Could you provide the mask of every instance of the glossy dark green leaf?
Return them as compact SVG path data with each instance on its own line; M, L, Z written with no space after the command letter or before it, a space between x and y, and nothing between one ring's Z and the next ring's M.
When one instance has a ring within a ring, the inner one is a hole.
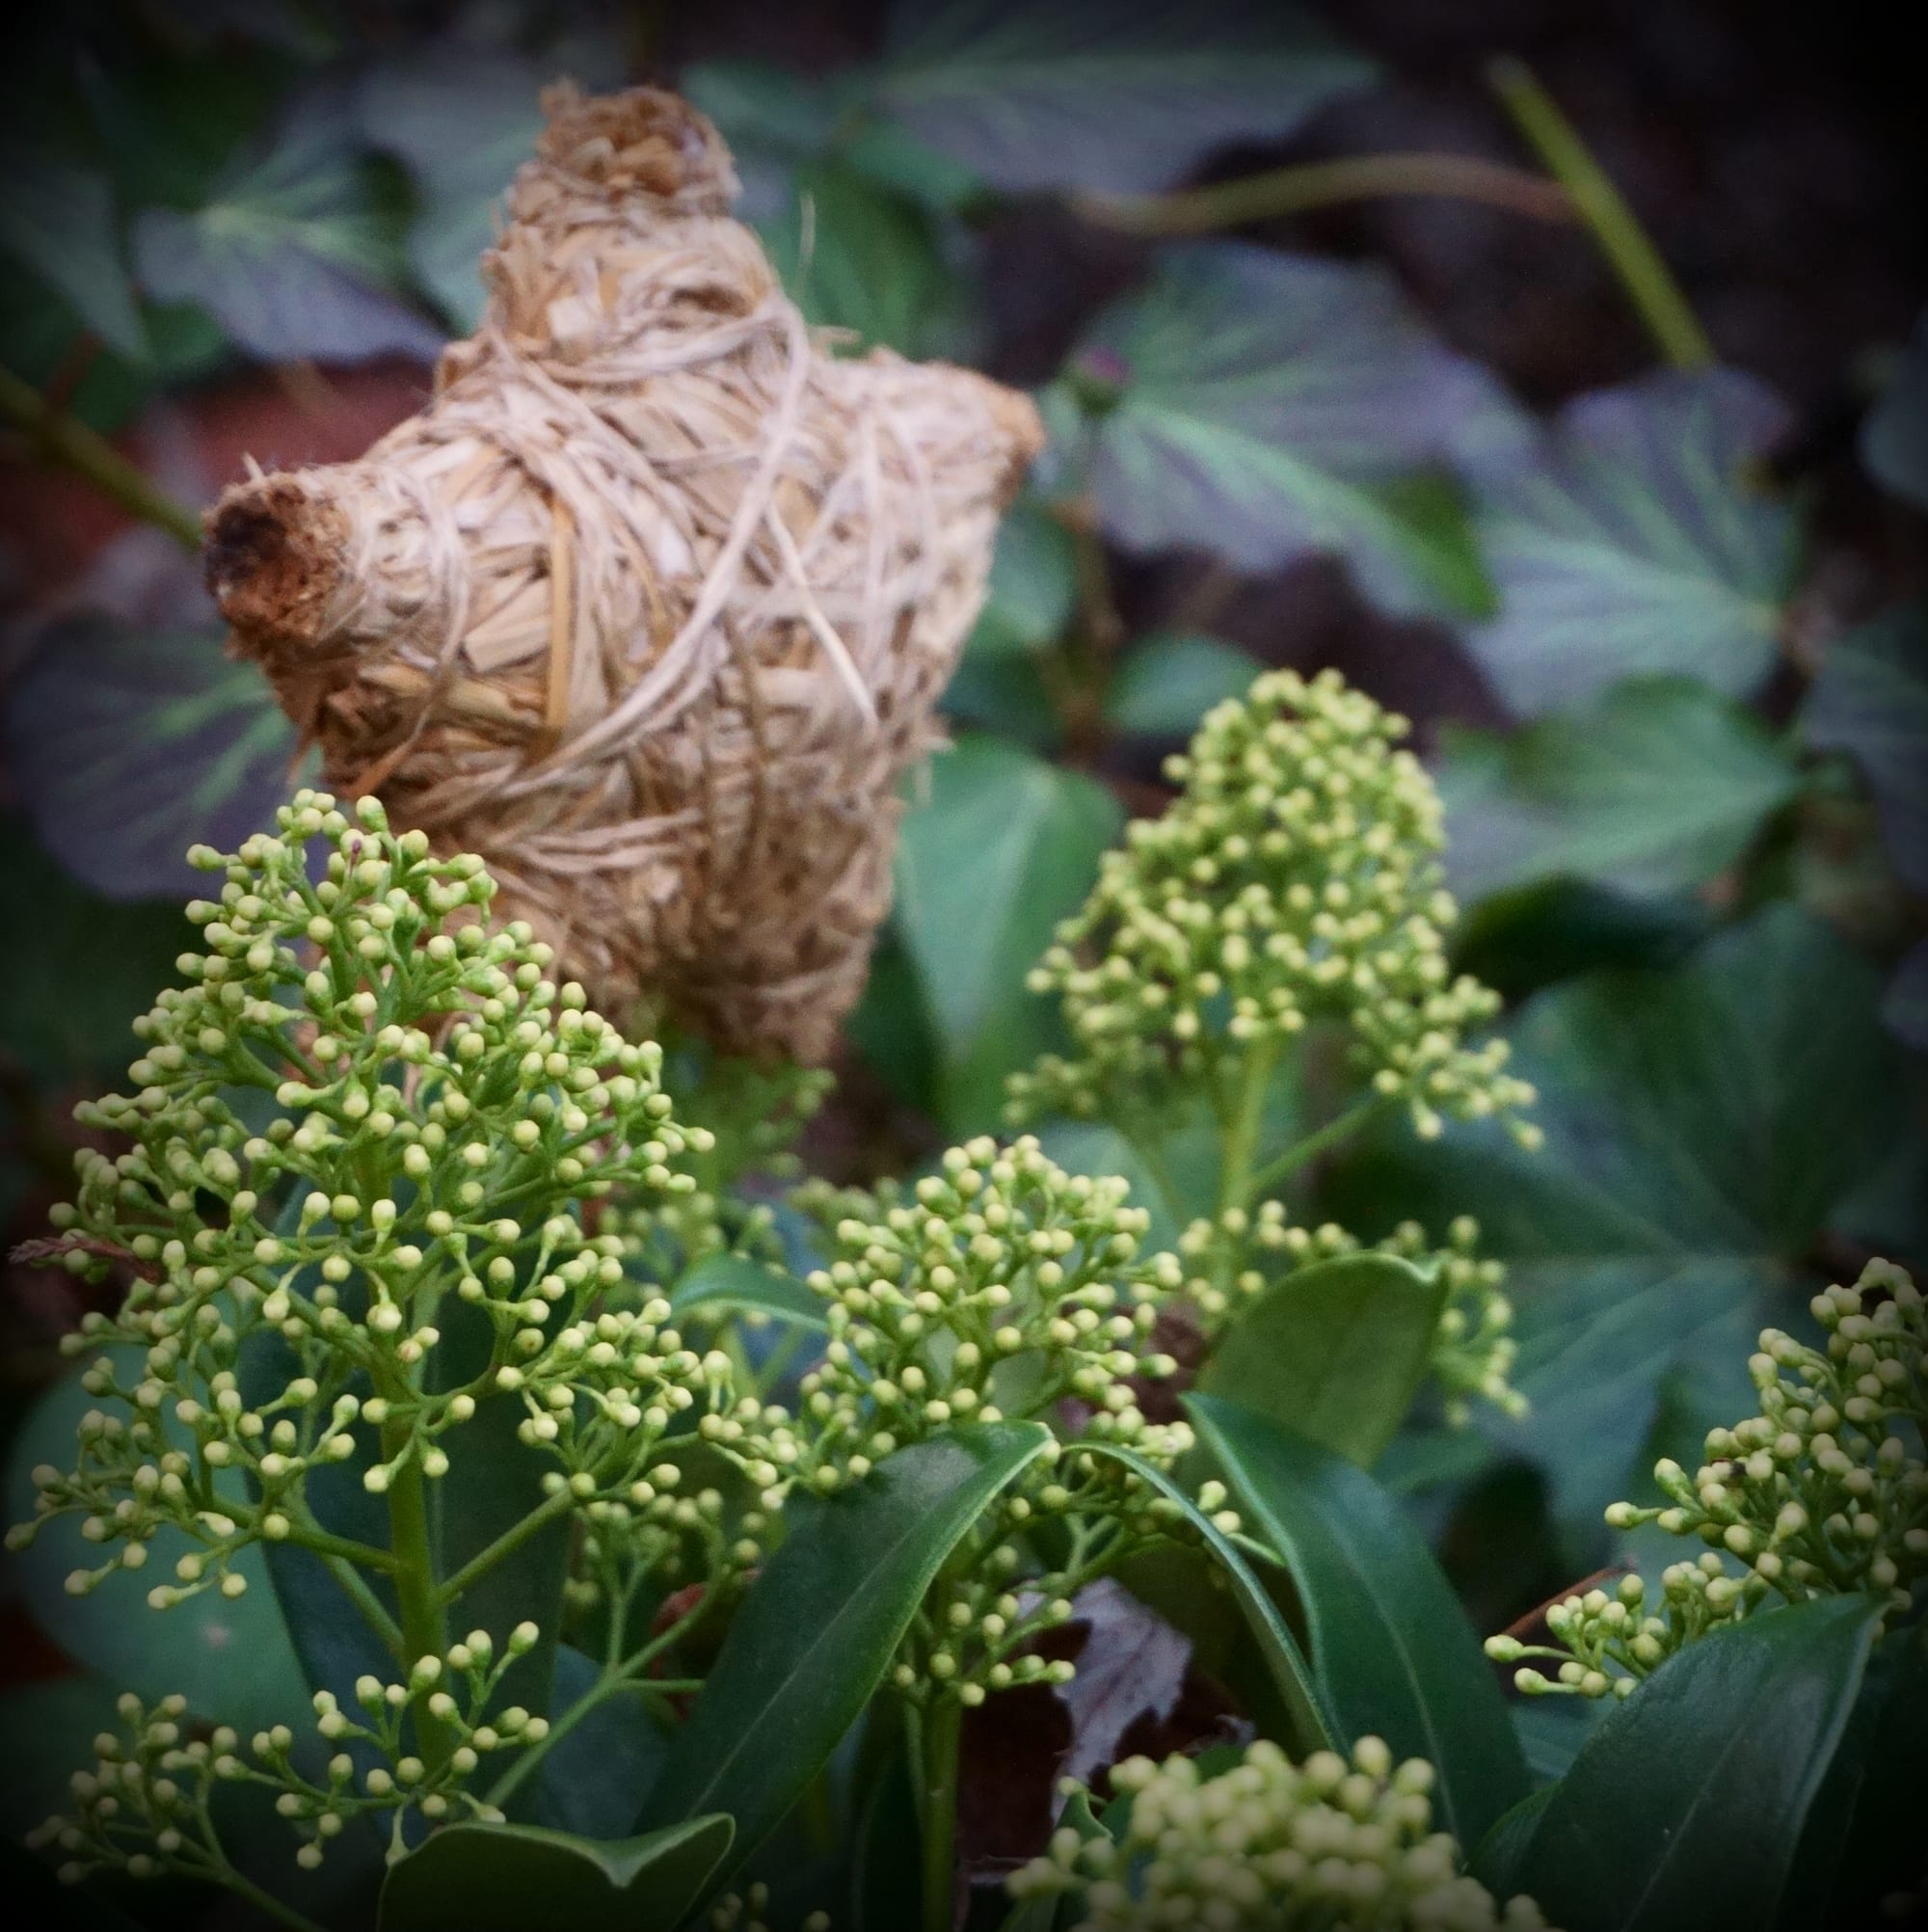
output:
M139 1048L130 1024L147 1011L160 988L177 982L176 957L196 944L197 932L174 903L112 903L86 890L46 855L24 820L12 814L0 818L0 896L8 905L33 908L34 943L17 948L8 963L7 998L0 1006L0 1047L48 1085L102 1086L121 1083Z
M147 335L134 295L117 222L112 184L105 174L46 156L0 151L0 178L7 186L0 200L0 254L13 257L64 296L87 330L123 356L138 359L147 354Z
M1244 1307L1222 1334L1198 1381L1201 1391L1275 1421L1365 1468L1374 1463L1398 1431L1429 1365L1446 1298L1444 1282L1401 1258L1362 1252L1323 1261L1285 1275Z
M260 360L355 362L393 353L430 361L442 348L441 333L392 293L407 273L399 213L385 206L353 121L331 103L317 102L298 110L269 146L225 172L202 205L192 210L149 206L135 219L134 255L145 288L159 301L196 303L213 314L236 346Z
M1331 1745L1343 1728L1287 1624L1241 1550L1199 1506L1193 1496L1174 1478L1128 1451L1094 1442L1081 1443L1081 1452L1117 1462L1176 1505L1225 1575L1244 1620L1261 1653L1293 1732L1287 1742L1298 1757Z
M1467 1870L1497 1898L1504 1900L1519 1895L1515 1873L1557 1784L1547 1784L1531 1792L1496 1820L1467 1855Z
M629 1828L667 1758L671 1734L634 1689L603 1699L561 1739L550 1744L544 1758L532 1823L599 1839L614 1838ZM602 1667L582 1651L562 1644L556 1652L549 1715L552 1724L598 1685Z
M1032 651L1057 639L1069 622L1077 596L1075 545L1065 525L1034 501L1019 500L1001 520L983 607L968 647L969 655L981 657Z
M45 844L81 880L112 898L191 897L205 881L184 863L188 846L201 841L228 851L268 823L289 791L297 737L256 668L225 658L218 630L147 631L93 615L52 628L7 689L0 726L11 772Z
M1928 892L1928 604L1915 603L1894 608L1834 641L1810 693L1804 718L1807 736L1814 746L1847 752L1861 766L1879 807L1889 853L1897 872L1915 890Z
M734 1863L752 1853L796 1801L873 1694L929 1583L959 1540L1004 1487L1044 1451L1050 1436L1039 1423L1006 1423L961 1428L900 1451L860 1482L828 1498L805 1499L791 1506L789 1534L746 1597L639 1823L655 1827L720 1809L737 1821Z
M1529 716L1578 703L1632 673L1673 672L1691 676L1730 696L1752 691L1774 662L1781 613L1798 563L1799 523L1792 507L1764 494L1750 477L1751 467L1786 427L1786 408L1759 384L1732 370L1664 373L1569 403L1538 460L1483 489L1479 529L1502 604L1498 617L1469 632L1470 646L1501 697Z
M1547 1802L1514 1871L1516 1884L1566 1932L1705 1932L1709 1926L1770 1927L1790 1884L1798 1842L1858 1694L1879 1606L1861 1597L1823 1598L1761 1614L1691 1645L1602 1723Z
M825 1302L794 1277L740 1256L713 1256L699 1263L677 1283L668 1298L677 1315L707 1311L762 1314L814 1328L826 1328Z
M991 738L968 736L930 765L928 796L905 816L897 865L897 926L913 960L948 1057L961 1059L1024 998L1024 981L1059 922L1081 903L1096 876L1099 858L1124 816L1111 792L1093 781Z
M379 1932L440 1932L456 1925L468 1932L527 1932L536 1925L569 1926L572 1932L671 1932L701 1900L712 1876L732 1846L733 1825L728 1816L708 1814L617 1842L586 1838L536 1827L461 1822L442 1829L389 1870L382 1894Z
M1367 592L1392 609L1459 615L1463 589L1430 530L1401 513L1394 479L1447 460L1464 443L1504 441L1519 422L1514 409L1485 371L1446 351L1416 322L1384 271L1227 242L1199 242L1164 253L1150 285L1102 313L1069 364L1068 386L1085 399L1084 457L1106 532L1129 550L1151 552L1181 545L1209 549L1241 570L1269 571L1317 550L1341 552Z
M118 1690L131 1689L149 1702L179 1692L197 1716L246 1731L299 1716L306 1702L305 1684L259 1548L244 1548L231 1565L250 1586L237 1599L210 1588L163 1612L147 1607L147 1591L193 1545L180 1532L163 1527L150 1539L147 1570L116 1571L86 1597L67 1597L63 1582L72 1570L97 1567L102 1552L81 1537L79 1516L67 1516L43 1525L30 1549L9 1558L10 1573L23 1606L51 1643ZM10 1524L32 1518L37 1491L30 1473L39 1464L74 1467L78 1421L98 1401L81 1387L78 1369L51 1384L24 1415L8 1447L4 1487L5 1520ZM141 1352L121 1349L115 1358L123 1384L141 1378ZM184 1439L186 1430L168 1421L171 1431Z
M1923 314L1877 404L1863 421L1861 437L1861 457L1869 470L1886 488L1922 507L1928 507L1928 313Z
M1533 1405L1522 1422L1485 1421L1488 1433L1547 1469L1562 1518L1597 1536L1598 1511L1620 1495L1645 1496L1664 1382L1713 1424L1754 1412L1745 1361L1763 1324L1793 1315L1812 1290L1802 1263L1817 1232L1894 1141L1899 1104L1897 1057L1878 1019L1879 973L1828 928L1785 904L1723 932L1676 969L1603 973L1549 989L1524 1006L1511 1033L1520 1072L1539 1086L1545 1147L1528 1155L1496 1131L1454 1128L1430 1147L1393 1135L1336 1176L1324 1206L1368 1233L1395 1213L1439 1226L1460 1212L1480 1219L1485 1248L1508 1260L1520 1353L1513 1378Z
M1326 100L1370 84L1375 67L1291 5L1252 6L1232 0L947 0L935 5L897 0L883 67L870 81L878 99L915 137L1006 191L1071 186L1128 193L1164 187L1211 148L1237 139L1280 140Z
M405 243L415 278L457 329L472 329L480 321L485 304L478 258L496 239L502 197L517 168L532 154L543 121L538 96L550 71L513 55L442 49L435 54L382 61L371 67L358 88L359 120L367 145L399 157L414 181L418 201Z
M1545 717L1504 739L1480 734L1452 737L1437 778L1447 812L1449 883L1462 899L1475 899L1548 877L1570 877L1642 895L1696 888L1740 859L1767 818L1798 792L1802 780L1793 755L1754 716L1697 680L1670 677L1630 679L1581 710Z
M854 333L853 351L882 344L916 358L960 354L968 343L970 291L950 261L931 219L924 210L873 183L839 159L808 161L793 170L779 208L758 226L788 290L812 323Z
M1137 642L1113 678L1106 702L1107 720L1117 730L1149 736L1191 737L1208 710L1225 699L1242 697L1263 667L1243 649L1204 635L1157 633Z
M1208 1395L1194 1395L1186 1403L1249 1529L1278 1551L1293 1577L1308 1626L1314 1672L1346 1739L1378 1734L1401 1757L1424 1757L1439 1774L1434 1807L1444 1826L1470 1846L1530 1790L1525 1761L1493 1671L1450 1584L1397 1501L1353 1463L1256 1412Z

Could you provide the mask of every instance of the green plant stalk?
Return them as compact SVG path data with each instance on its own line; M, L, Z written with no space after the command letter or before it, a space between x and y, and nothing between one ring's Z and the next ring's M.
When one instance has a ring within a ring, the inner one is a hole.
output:
M939 1694L925 1707L913 1731L916 1746L912 1754L922 1829L923 1932L951 1932L955 1919L954 1844L962 1707L957 1698Z
M1355 1133L1389 1104L1381 1095L1374 1094L1359 1102L1289 1147L1265 1166L1246 1174L1245 1194L1235 1204L1248 1208L1312 1161Z
M337 1584L354 1604L371 1629L399 1663L409 1663L415 1660L405 1655L406 1644L401 1627L388 1612L353 1564L337 1556L326 1555L321 1559Z
M1195 234L1360 200L1393 196L1432 197L1477 201L1537 220L1562 222L1576 219L1575 200L1566 187L1522 170L1474 157L1449 153L1415 152L1356 156L1290 165L1228 182L1167 194L1146 196L1075 195L1070 200L1075 212L1096 224L1133 234L1163 236Z
M217 1882L239 1897L246 1900L266 1917L295 1932L326 1932L326 1928L252 1881L224 1860L216 1875Z
M1715 350L1679 286L1646 230L1560 108L1523 61L1504 56L1488 64L1488 80L1517 129L1566 191L1580 219L1587 225L1662 354L1675 367L1696 370L1715 363Z
M405 1669L426 1656L440 1656L446 1647L442 1607L437 1592L422 1474L416 1455L410 1453L399 1462L388 1492L391 1547L398 1563L395 1581L401 1619ZM453 1737L445 1724L419 1707L414 1715L419 1754L431 1770L444 1763L453 1749ZM401 1455L408 1439L405 1425L386 1424L383 1435L384 1459L391 1463Z
M190 551L198 554L203 542L200 516L163 491L99 435L70 416L49 407L33 386L9 369L0 366L0 416L25 432L40 452L92 484L136 518L167 531Z
M438 1614L448 1607L482 1576L573 1506L575 1499L566 1489L550 1496L500 1535L433 1593L433 1605ZM409 1467L413 1471L415 1465L412 1460Z

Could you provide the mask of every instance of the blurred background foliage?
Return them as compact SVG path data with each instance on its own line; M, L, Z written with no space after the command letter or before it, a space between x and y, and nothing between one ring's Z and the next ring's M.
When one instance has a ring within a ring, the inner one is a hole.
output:
M0 892L8 935L0 1026L6 1239L32 1234L67 1178L70 1102L123 1070L127 1021L173 973L189 842L237 843L288 787L293 736L253 672L228 663L193 553L197 508L241 467L350 457L423 398L436 347L480 315L476 262L549 78L673 80L714 117L736 150L751 219L808 313L849 346L965 360L1038 394L1052 444L1002 536L988 603L946 703L957 743L920 780L898 860L897 902L810 1156L839 1180L901 1170L999 1117L1004 1076L1054 1043L1052 1013L1023 978L1129 815L1161 809L1161 759L1263 664L1332 665L1410 715L1446 797L1465 965L1502 987L1549 1135L1536 1158L1469 1129L1424 1147L1397 1135L1311 1178L1299 1212L1377 1234L1398 1219L1476 1213L1513 1271L1528 1419L1408 1431L1382 1466L1426 1519L1485 1629L1615 1554L1598 1514L1651 1460L1745 1409L1749 1337L1874 1250L1928 1262L1928 621L1921 603L1928 455L1918 117L1881 84L1906 65L1873 11L1484 0L1445 10L1366 0L1311 11L1212 0L937 0L901 4L356 7L345 0L131 0L34 10L0 75L0 411L6 420ZM102 1702L61 1655L126 1683L195 1681L225 1655L277 1662L235 1620L73 1620L49 1574L18 1573L4 1612L9 1697L62 1766ZM3 1309L11 1415L44 1382L83 1289L13 1267ZM1061 1127L1053 1150L1088 1169L1135 1169L1104 1129ZM1139 1176L1166 1235L1195 1212L1178 1148L1172 1197ZM9 1763L8 1826L45 1810L33 1762Z

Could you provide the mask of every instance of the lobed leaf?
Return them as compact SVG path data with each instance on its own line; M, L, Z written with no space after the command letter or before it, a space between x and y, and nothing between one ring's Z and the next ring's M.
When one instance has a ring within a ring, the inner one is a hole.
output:
M1147 736L1190 738L1206 712L1220 701L1241 697L1264 667L1243 649L1201 634L1153 633L1136 643L1112 681L1105 703L1107 720L1118 731Z
M1462 899L1473 899L1551 877L1574 878L1637 894L1661 894L1699 886L1740 859L1765 819L1798 792L1802 780L1793 756L1755 717L1696 679L1644 676L1618 684L1586 707L1541 719L1507 738L1455 734L1437 779L1447 813L1449 883Z
M1150 285L1100 314L1069 366L1069 384L1086 405L1085 458L1105 532L1134 551L1198 545L1245 571L1272 571L1316 550L1341 551L1367 591L1393 610L1457 614L1463 596L1463 560L1441 552L1433 523L1405 515L1395 482L1408 472L1444 463L1467 443L1503 444L1517 433L1517 413L1485 371L1442 349L1413 318L1385 272L1228 242L1200 242L1164 252Z
M1536 461L1480 486L1479 530L1501 603L1497 617L1468 632L1468 644L1502 699L1527 716L1583 702L1622 678L1639 673L1680 672L1732 697L1752 691L1774 662L1782 609L1799 561L1799 521L1792 506L1758 489L1748 471L1785 428L1788 412L1772 391L1734 370L1661 373L1569 402Z
M877 101L918 139L1006 192L1068 186L1125 193L1165 187L1206 151L1232 139L1282 139L1326 101L1371 83L1376 68L1292 6L1227 0L947 0L936 6L897 0L882 67L870 79Z

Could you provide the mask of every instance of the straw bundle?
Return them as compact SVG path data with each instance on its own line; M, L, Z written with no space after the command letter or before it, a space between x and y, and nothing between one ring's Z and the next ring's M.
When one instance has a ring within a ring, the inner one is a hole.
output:
M888 907L898 775L938 738L931 711L980 604L997 520L1042 437L1030 401L968 371L874 354L839 362L813 338L751 232L727 214L737 184L714 126L675 95L647 88L592 99L564 85L545 97L549 125L509 193L509 227L483 264L491 298L481 329L443 352L431 402L353 464L253 477L228 491L208 517L207 574L240 653L258 660L339 792L376 791L398 824L422 828L438 849L479 851L503 886L495 916L528 918L607 1008L664 1007L731 1050L822 1058L862 984L874 929Z

